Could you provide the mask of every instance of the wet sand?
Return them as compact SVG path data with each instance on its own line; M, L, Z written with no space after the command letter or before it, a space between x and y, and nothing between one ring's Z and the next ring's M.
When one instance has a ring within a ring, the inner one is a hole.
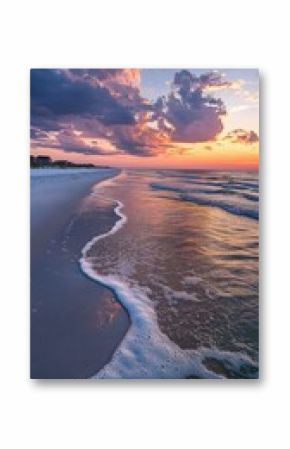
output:
M64 172L60 174L33 173L31 179L31 378L37 379L88 378L92 376L109 361L128 329L130 323L128 314L116 300L111 291L86 277L80 270L79 261L82 247L94 236L108 231L117 219L112 208L106 205L98 210L98 216L96 221L96 211L92 214L83 214L79 208L82 200L90 191L93 185L101 180L116 175L119 171L111 169L86 172Z

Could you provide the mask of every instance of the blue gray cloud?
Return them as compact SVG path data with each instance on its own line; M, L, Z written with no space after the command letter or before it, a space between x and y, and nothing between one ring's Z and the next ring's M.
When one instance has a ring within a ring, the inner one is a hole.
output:
M31 147L59 149L69 152L97 155L110 154L129 154L139 156L151 156L165 151L176 142L194 143L214 140L223 130L223 117L227 112L223 101L210 94L210 90L231 87L231 82L227 81L220 73L211 70L197 77L186 69L176 72L169 95L158 98L153 104L140 95L140 79L139 69L32 69L31 74ZM100 142L105 140L110 143L105 151ZM254 141L256 135L250 134L247 140ZM240 134L235 133L236 137L243 138Z

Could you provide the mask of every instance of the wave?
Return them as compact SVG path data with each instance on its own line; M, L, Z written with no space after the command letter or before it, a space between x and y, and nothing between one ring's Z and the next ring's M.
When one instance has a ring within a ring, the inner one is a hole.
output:
M243 197L251 201L258 202L259 202L259 196L257 194L245 193L244 192Z
M202 198L193 196L191 195L185 194L180 196L183 200L192 202L196 204L201 205L216 207L220 208L226 211L235 215L243 216L254 219L259 220L259 211L257 210L245 208L245 207L227 203L223 201L214 200L207 198Z
M92 377L97 378L153 379L170 378L214 378L218 379L226 377L247 378L257 378L257 365L246 354L221 351L215 348L200 348L196 350L183 350L162 333L158 325L156 313L152 302L141 288L130 287L113 275L104 276L94 270L90 262L89 251L98 241L118 232L127 222L127 218L122 210L125 206L116 199L114 211L118 219L110 230L103 234L96 236L86 244L82 251L80 262L81 269L87 276L113 291L117 299L125 308L128 312L131 320L130 328L115 352L110 362ZM209 361L222 365L222 370L211 370ZM102 186L109 181L105 181L98 185L97 189Z
M228 200L219 200L215 198L209 198L209 195L221 194L227 195L230 194L236 196L240 196L233 191L221 190L220 189L216 190L188 189L176 187L155 183L150 184L153 189L171 191L181 194L178 196L182 200L191 202L199 205L217 207L222 209L230 213L235 215L246 216L246 217L258 220L259 218L259 211L250 207L250 208L245 205L232 203ZM258 196L251 194L242 194L242 198L243 197L249 201L258 202ZM194 195L191 193L196 193L201 194L208 195L203 197Z
M239 180L230 178L226 179L222 179L219 177L213 177L201 178L200 176L194 177L196 176L177 176L171 175L166 177L163 175L164 178L168 178L173 179L178 182L186 182L186 184L193 184L227 188L234 188L238 190L242 190L251 189L257 191L260 185L256 181L246 180Z
M210 194L219 194L234 195L243 197L255 201L259 201L258 197L254 194L238 193L235 190L228 187L224 187L216 186L219 188L213 188L212 184L204 183L200 183L200 184L210 188L185 188L155 183L151 183L150 185L153 189L160 190L165 190L174 192L179 193L187 193Z

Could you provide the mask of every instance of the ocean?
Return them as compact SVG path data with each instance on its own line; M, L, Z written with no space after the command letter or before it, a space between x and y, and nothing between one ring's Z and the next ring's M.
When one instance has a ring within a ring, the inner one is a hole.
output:
M129 313L131 324L129 329L110 362L97 373L95 377L133 378L258 378L258 365L259 305L258 301L259 271L259 191L258 173L252 172L197 170L130 170L124 170L118 176L98 184L82 204L83 213L96 214L96 219L100 219L101 214L115 212L115 224L105 233L94 237L83 248L80 265L86 275L111 289L119 301Z

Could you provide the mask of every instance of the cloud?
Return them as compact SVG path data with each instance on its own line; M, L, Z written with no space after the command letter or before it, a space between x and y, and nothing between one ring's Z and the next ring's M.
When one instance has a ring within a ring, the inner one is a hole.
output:
M98 144L98 140L93 140L88 142L74 132L70 130L62 130L57 136L57 144L62 151L70 152L81 153L89 155L101 155L116 154L118 150L114 149L109 150Z
M160 150L158 145L163 139L163 132L150 127L150 103L140 95L140 77L139 70L129 69L88 69L56 70L36 69L31 71L31 142L33 147L61 148L66 151L88 154L104 154L99 147L85 143L86 139L91 137L106 139L114 154L125 153L143 156L153 155ZM75 137L78 132L80 137Z
M210 71L206 73L199 76L199 81L201 86L204 91L212 91L229 89L238 90L243 86L244 82L242 79L232 80L227 80L224 74L218 71Z
M32 129L31 138L36 148L57 149L70 153L78 153L88 155L110 155L117 154L118 150L107 141L103 139L86 139L74 131L73 128L66 128L56 133L54 132L40 132L37 130Z
M186 84L185 88L188 89L207 91L212 91L228 89L233 89L235 90L240 89L244 82L242 79L233 80L227 80L225 74L220 72L221 71L213 70L204 73L199 76L193 74L187 70L183 70L175 74L174 84L179 85Z
M185 70L175 73L174 81L172 85L172 89L168 96L159 98L155 104L156 118L161 126L169 132L172 140L178 142L188 142L192 143L213 140L223 129L222 117L226 114L226 109L223 101L210 95L206 95L204 91L208 86L221 83L221 78L211 71L198 77Z
M76 78L71 77L69 71L38 69L31 70L31 124L37 126L40 124L50 129L55 129L54 122L58 122L58 119L62 117L84 115L96 118L102 123L106 125L119 124L130 124L134 123L134 116L132 108L125 106L113 96L107 88L98 84L93 85L87 81L85 74Z
M250 144L258 142L259 140L257 133L252 130L236 129L234 129L225 136L224 139L227 140L231 141L233 143L239 143Z
M140 121L134 126L121 126L115 127L112 137L112 141L115 146L127 153L137 156L153 156L163 152L166 144L168 143L168 137L166 133L161 130L152 128L149 126L147 121Z
M240 83L227 80L224 75L216 71L209 71L198 76L186 70L176 72L168 95L158 98L154 104L140 95L140 71L136 69L33 69L31 73L31 146L36 149L41 148L60 149L64 151L90 155L127 154L143 157L169 153L170 148L179 143L209 142L216 139L223 130L223 118L227 111L222 100L212 95L211 91L223 89L236 89ZM231 139L243 139L243 135L239 136L235 135ZM250 142L255 136L249 136Z

